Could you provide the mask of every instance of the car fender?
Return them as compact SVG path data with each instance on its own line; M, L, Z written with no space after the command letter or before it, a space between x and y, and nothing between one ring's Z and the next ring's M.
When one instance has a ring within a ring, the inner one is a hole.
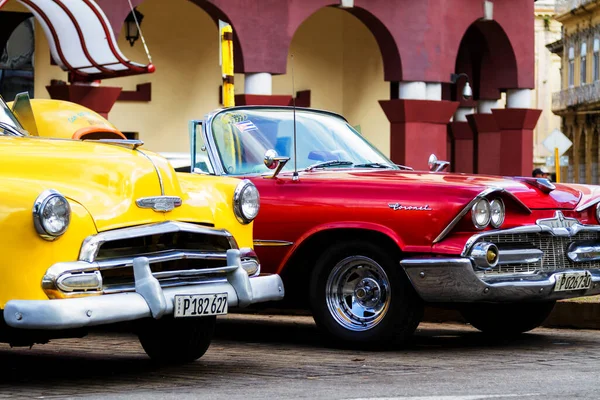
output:
M276 273L281 274L288 262L294 255L297 251L304 243L315 235L320 233L342 229L353 229L380 233L386 236L396 244L400 250L403 250L404 244L401 237L392 229L384 225L362 221L337 221L333 223L326 223L315 226L306 232L296 241L294 243L278 267Z

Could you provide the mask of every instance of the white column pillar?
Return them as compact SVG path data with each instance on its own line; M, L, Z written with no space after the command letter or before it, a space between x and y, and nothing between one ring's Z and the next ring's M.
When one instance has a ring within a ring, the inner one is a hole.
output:
M272 95L272 75L269 73L247 73L245 76L244 94L251 95Z
M426 99L428 100L432 100L441 101L442 99L442 84L439 82L429 82L427 83L426 84Z
M490 114L492 113L492 109L500 108L499 100L484 100L482 99L478 101L478 107L477 112L481 114Z
M527 109L531 108L531 89L507 89L507 96L506 108L522 108Z
M455 113L453 118L453 122L467 122L467 118L465 117L469 114L471 114L475 113L475 109L471 107L459 107Z
M399 82L399 99L414 100L426 100L426 83L419 81L415 81L413 82Z

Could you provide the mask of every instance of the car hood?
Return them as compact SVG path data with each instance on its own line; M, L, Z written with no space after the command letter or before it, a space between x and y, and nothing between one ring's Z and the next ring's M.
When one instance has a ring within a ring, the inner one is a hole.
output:
M45 139L34 137L21 138L0 136L0 151L2 155L0 162L2 179L13 179L30 188L37 187L40 193L47 189L53 189L86 208L94 220L98 231L102 231L140 224L161 222L169 218L170 213L156 212L150 209L139 208L136 204L138 198L164 195L182 197L184 204L189 200L182 191L174 171L165 159L152 153L120 146L89 141L84 142L71 140ZM195 210L193 217L187 218L191 222L213 224L212 212L207 208L203 210ZM161 180L164 190L163 194L161 190Z
M533 178L505 177L482 175L446 173L437 173L397 170L351 169L338 169L336 170L321 170L302 173L300 179L311 180L326 180L332 183L348 184L354 182L364 189L403 188L416 194L422 192L424 201L431 196L439 197L443 193L443 202L451 202L458 205L467 203L480 193L489 188L501 188L510 193L529 209L574 209L580 204L591 200L594 195L594 191L588 187L581 185L555 184L555 190L545 192L543 188L537 187ZM418 200L418 195L413 197Z

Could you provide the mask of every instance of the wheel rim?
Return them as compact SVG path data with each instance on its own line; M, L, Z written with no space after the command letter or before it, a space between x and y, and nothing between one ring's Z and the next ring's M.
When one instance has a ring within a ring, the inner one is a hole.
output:
M383 268L376 262L368 257L360 256L352 256L342 260L335 265L328 278L326 285L326 300L329 311L338 324L351 331L365 331L373 328L381 322L388 310L391 298L391 290L389 280Z

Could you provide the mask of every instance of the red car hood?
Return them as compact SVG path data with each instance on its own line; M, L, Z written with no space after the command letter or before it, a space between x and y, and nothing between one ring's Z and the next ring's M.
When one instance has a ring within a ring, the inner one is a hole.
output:
M593 186L566 184L555 184L556 188L546 193L535 185L533 179L463 174L418 172L398 170L350 169L338 169L334 170L320 170L301 173L300 179L315 180L326 180L335 185L335 181L343 185L354 183L362 189L377 188L405 186L407 190L429 192L433 189L437 193L457 200L461 199L466 203L487 188L502 188L509 192L530 209L573 209L590 201L600 193Z

